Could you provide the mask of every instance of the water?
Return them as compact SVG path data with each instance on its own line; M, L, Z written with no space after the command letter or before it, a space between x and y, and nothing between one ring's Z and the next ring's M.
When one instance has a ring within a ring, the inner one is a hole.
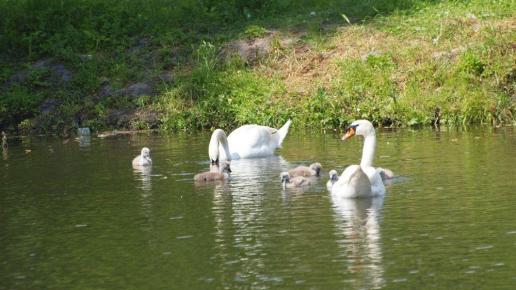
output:
M398 176L387 189L386 198L369 200L333 200L325 188L328 170L335 168L341 171L346 165L359 162L362 140L355 138L343 144L335 133L291 132L277 156L270 158L234 161L230 182L194 185L192 175L209 169L207 150L209 134L159 136L153 135L72 141L65 144L60 139L36 137L10 141L9 152L0 163L0 289L354 289L512 289L516 283L516 132L513 128L491 129L482 128L466 132L419 130L379 131L375 164L392 169ZM322 162L324 176L318 184L306 190L282 191L279 176L281 170L314 161ZM134 171L130 161L144 145L150 147L154 165L150 171Z

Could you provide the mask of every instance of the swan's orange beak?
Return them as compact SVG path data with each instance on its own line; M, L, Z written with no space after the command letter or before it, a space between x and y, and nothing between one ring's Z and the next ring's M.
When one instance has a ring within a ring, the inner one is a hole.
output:
M344 136L340 139L343 141L344 141L354 136L355 134L355 128L351 127L349 127L346 132Z

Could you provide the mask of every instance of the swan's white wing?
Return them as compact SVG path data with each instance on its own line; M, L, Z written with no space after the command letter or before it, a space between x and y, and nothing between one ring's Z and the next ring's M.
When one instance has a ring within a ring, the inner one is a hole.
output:
M278 130L273 128L257 125L244 125L233 131L228 137L229 148L233 159L245 158L262 157L273 155L276 148L278 148L278 141L279 139Z
M385 187L381 176L377 169L373 167L365 167L367 168L362 168L362 169L368 177L370 181L371 185L372 191L373 196L383 196L385 193Z
M345 198L349 198L366 197L371 196L371 184L368 177L359 165L349 165L344 171L337 181L331 189L332 194Z

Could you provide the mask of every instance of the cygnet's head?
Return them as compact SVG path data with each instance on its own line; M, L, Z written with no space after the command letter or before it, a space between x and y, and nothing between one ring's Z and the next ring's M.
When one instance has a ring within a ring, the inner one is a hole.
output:
M150 149L146 147L143 147L141 151L141 155L143 158L147 158L150 157Z
M309 166L310 168L311 169L315 171L316 172L316 176L320 176L320 172L322 168L322 165L321 164L317 162L318 163L314 163Z
M346 128L346 132L344 136L340 139L343 141L348 139L356 135L360 135L365 136L370 135L370 134L375 132L374 128L371 122L367 120L357 120L352 123Z
M290 182L290 176L288 172L281 172L281 174L280 175L282 184L286 185L285 184Z
M219 169L221 173L230 173L232 172L230 166L230 162L226 161L222 161L220 162L219 163Z
M329 173L329 177L331 182L333 183L337 181L338 181L338 174L336 170L331 170Z

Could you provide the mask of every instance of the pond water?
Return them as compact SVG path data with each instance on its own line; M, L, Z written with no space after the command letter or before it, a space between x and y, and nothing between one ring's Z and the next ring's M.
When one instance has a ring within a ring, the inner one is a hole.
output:
M190 135L137 135L132 137L94 138L89 142L64 142L56 138L35 137L11 140L8 153L0 162L0 289L356 289L514 289L516 279L516 128L480 128L467 131L447 130L400 130L379 132L375 164L393 170L397 176L388 187L385 198L370 200L334 200L326 190L327 172L334 168L341 172L346 165L359 162L363 140L359 137L341 143L338 133L291 131L275 157L233 161L231 179L227 182L199 186L193 183L193 175L209 169L207 150L209 132ZM305 190L282 190L279 174L282 170L315 161L323 164L323 176L317 184ZM131 160L144 145L150 147L154 164L149 172L133 171Z

